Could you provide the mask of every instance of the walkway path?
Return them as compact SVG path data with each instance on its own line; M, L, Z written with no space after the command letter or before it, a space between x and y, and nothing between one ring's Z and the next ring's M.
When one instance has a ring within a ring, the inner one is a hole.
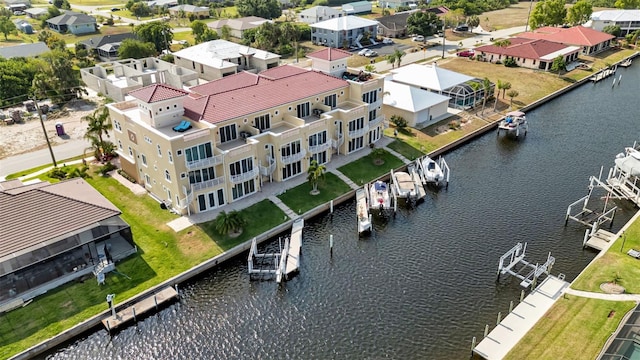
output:
M405 157L399 153L385 146L384 149L393 155L397 157L403 161L407 165L411 163L412 161L409 160Z
M277 196L273 195L272 195L268 197L269 200L277 206L291 219L295 219L298 215L281 201Z
M339 170L335 169L331 170L331 172L335 174L337 176L354 190L358 189L360 187L354 183L354 182L341 172Z
M565 291L566 294L595 299L615 301L631 301L640 302L640 294L610 294L590 292L572 289L568 287Z

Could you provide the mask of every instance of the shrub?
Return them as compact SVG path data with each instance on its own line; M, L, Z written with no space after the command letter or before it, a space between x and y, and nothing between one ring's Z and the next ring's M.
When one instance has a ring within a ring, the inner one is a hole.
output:
M403 129L406 128L408 124L406 120L401 116L397 115L392 115L390 119L393 124L399 129Z
M121 174L120 175L128 180L133 183L136 183L136 180L125 172L124 170L120 169L116 171L119 173L117 174Z
M459 122L455 120L451 120L453 121L449 122L449 127L451 130L455 130L459 128L461 126Z
M48 177L61 180L66 178L67 176L67 170L64 168L54 168L48 172L47 175Z
M109 162L106 163L106 164L100 167L99 167L98 171L102 176L106 176L108 172L112 171L112 170L116 169L116 167L113 163Z
M516 61L512 58L506 58L504 62L504 66L509 67L517 67L517 65Z

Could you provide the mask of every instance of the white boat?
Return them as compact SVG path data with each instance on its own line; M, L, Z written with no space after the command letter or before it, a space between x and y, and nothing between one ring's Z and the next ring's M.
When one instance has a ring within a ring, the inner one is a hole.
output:
M377 210L382 211L387 210L391 210L392 208L391 196L389 186L384 182L379 180L369 185L368 189L369 195L369 208L372 210Z
M449 169L447 164L445 160L441 157L436 161L426 155L421 158L417 159L416 164L423 184L433 184L438 186L444 183L448 185L449 179Z
M365 189L356 189L356 206L358 225L358 233L361 234L365 232L370 232L372 228L371 216L369 214L366 194Z
M407 166L407 172L397 172L391 171L391 178L393 183L393 187L392 191L394 191L396 197L406 199L412 202L415 202L422 199L427 195L422 185L421 179L412 163Z
M626 67L624 68L631 66L632 63L632 59L630 58L624 61L619 64L622 67Z
M622 172L628 176L640 176L640 151L633 147L626 147L624 153L620 153L616 155L616 159L614 161L616 165Z
M498 134L502 130L508 133L514 133L517 138L523 130L525 137L528 129L528 125L525 113L520 111L513 111L506 114L504 119L499 122L498 129Z

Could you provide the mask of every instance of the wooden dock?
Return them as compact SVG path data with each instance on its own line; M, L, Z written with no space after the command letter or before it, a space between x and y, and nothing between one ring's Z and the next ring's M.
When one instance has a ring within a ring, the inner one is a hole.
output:
M612 233L602 229L598 229L593 235L589 236L587 240L582 244L586 247L590 247L598 250L602 250L608 247L610 242L616 241L616 235Z
M157 310L160 305L172 300L178 296L177 292L173 287L169 286L159 292L140 301L116 313L116 318L114 319L112 315L101 321L107 330L115 329L132 320L135 321L137 316L141 316L144 314L153 310Z
M284 274L285 278L289 278L291 274L298 271L300 263L300 259L302 240L302 232L304 225L304 218L300 218L295 220L292 226L292 230L288 248L287 253L287 257L285 269Z
M608 77L616 73L616 69L615 67L613 68L605 69L600 71L590 78L591 81L595 83Z

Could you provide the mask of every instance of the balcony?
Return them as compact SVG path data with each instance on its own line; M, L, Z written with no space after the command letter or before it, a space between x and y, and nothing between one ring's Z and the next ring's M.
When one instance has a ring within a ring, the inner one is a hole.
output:
M275 171L276 165L275 159L273 159L269 157L268 160L268 166L260 166L260 174L263 176L270 176Z
M193 161L188 161L186 162L186 166L188 170L193 170L199 168L208 167L218 165L223 163L223 156L221 155L217 155L212 157L204 159Z
M309 152L313 154L322 152L327 150L331 147L331 143L329 142L325 142L325 143L317 145L311 146L309 146Z
M193 191L190 191L185 198L180 199L178 205L180 209L184 209L190 205L193 200Z
M337 149L344 143L344 137L342 134L338 134L338 139L331 139L332 148Z
M365 124L362 128L351 131L348 132L349 137L352 138L363 136L365 134L369 131L369 124Z
M198 183L191 184L191 193L216 186L223 184L225 181L224 177L218 177L213 179Z
M302 150L298 153L286 156L281 156L281 160L283 164L287 165L301 160L305 157L306 153L306 149L300 149Z
M385 117L383 116L379 116L374 119L370 121L369 122L369 128L374 128L378 126L380 124L384 122Z
M254 178L259 174L259 170L257 166L251 170L250 171L235 175L230 175L230 179L233 184L238 184Z

